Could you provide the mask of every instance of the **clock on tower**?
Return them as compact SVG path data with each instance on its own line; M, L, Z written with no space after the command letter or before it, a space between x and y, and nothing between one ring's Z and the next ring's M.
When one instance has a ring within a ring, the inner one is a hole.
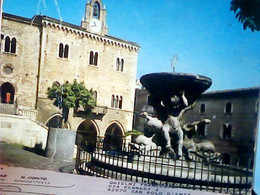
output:
M108 33L108 29L106 23L106 10L104 6L103 5L101 0L92 0L92 1L87 3L86 6L86 10L84 20L81 25L82 27L86 28L86 30L92 33L98 34L101 35L105 35Z
M90 19L89 26L91 32L96 33L100 33L101 29L101 24L99 20L95 18L91 18L93 19Z

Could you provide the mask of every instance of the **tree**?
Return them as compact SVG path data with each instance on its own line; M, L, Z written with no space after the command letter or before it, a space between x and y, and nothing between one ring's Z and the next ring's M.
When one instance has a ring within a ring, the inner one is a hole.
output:
M250 28L253 33L255 31L253 30L260 31L260 0L232 0L230 4L230 11L232 11L236 14L235 16L238 20L240 22L243 24L243 29L245 30L248 28Z
M62 109L63 122L65 122L61 124L62 128L63 126L68 127L67 122L68 122L69 108L73 108L77 110L80 106L81 105L86 113L91 113L92 109L96 106L96 102L94 92L91 88L91 90L86 89L86 88L83 82L78 83L75 79L72 84L67 81L63 84L62 85L57 82L52 83L52 87L48 88L47 95L48 93L48 98L52 100L55 99L54 104L56 106Z

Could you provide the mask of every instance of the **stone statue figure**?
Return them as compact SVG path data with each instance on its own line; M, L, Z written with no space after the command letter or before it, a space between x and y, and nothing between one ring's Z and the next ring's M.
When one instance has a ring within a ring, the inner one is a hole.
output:
M170 151L173 155L174 154L174 150L172 148L171 144L170 133L174 133L176 135L177 139L176 143L177 145L177 157L178 159L181 155L182 157L183 137L183 132L180 123L180 117L182 116L183 112L188 105L188 102L185 96L185 92L181 91L179 96L175 95L168 100L168 102L164 102L165 106L167 107L164 109L168 111L167 116L168 114L167 119L164 123L162 129L162 131L166 141L166 149ZM184 108L182 109L178 109L178 107Z
M211 81L209 78L197 75L177 73L151 73L153 74L144 75L140 80L142 84L150 93L150 105L155 109L158 119L150 118L148 122L150 127L155 130L161 132L162 136L164 139L163 143L157 143L162 147L161 154L167 153L174 158L176 157L179 158L182 156L184 136L184 132L180 123L180 119L187 110L191 108L196 99L211 85ZM148 121L149 115L144 113L144 115ZM174 143L173 140L173 136L174 138Z

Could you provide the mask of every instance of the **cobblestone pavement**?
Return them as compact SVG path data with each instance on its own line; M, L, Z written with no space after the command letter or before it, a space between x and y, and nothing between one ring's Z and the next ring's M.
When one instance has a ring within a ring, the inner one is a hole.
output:
M43 150L38 150L34 148L30 148L23 146L15 144L9 144L4 142L0 142L0 164L7 166L17 167L21 167L34 169L45 170L53 170L51 171L70 173L74 170L75 162L69 162L53 159L48 158L43 156L44 152Z

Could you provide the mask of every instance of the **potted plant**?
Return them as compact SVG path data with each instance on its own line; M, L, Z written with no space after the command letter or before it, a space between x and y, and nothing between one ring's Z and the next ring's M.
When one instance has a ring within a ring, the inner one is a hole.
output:
M76 79L71 83L67 81L63 84L59 84L58 82L54 82L50 88L49 87L47 93L49 99L54 100L54 105L60 108L62 112L62 117L59 123L58 128L51 128L49 129L47 145L46 146L46 156L51 158L72 161L75 142L76 136L76 131L72 130L69 130L68 120L69 116L69 112L72 108L76 111L81 105L87 114L90 114L92 110L96 105L96 102L93 89L87 90L83 82L78 83Z

